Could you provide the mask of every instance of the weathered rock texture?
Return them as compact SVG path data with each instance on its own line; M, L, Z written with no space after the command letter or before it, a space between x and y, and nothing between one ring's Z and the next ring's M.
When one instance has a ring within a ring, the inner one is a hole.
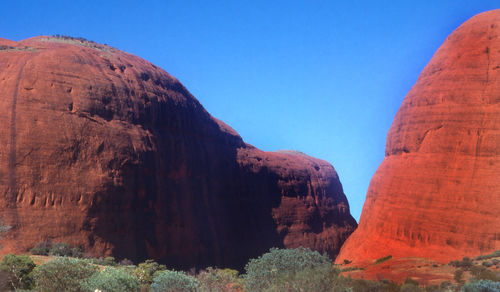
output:
M0 39L0 132L0 218L13 228L4 235L2 252L24 252L42 240L50 239L81 246L92 255L112 255L137 260L154 258L176 268L201 267L207 265L242 267L250 257L256 257L274 246L283 247L306 246L335 256L343 242L357 225L349 212L349 206L334 168L326 162L297 152L263 152L245 143L233 129L211 116L189 92L172 76L146 61L113 48L82 40L46 37L39 37L17 42Z
M390 255L394 257L424 257L442 261L480 254L500 248L500 34L500 9L478 15L463 24L447 39L421 74L417 82L406 97L388 134L385 159L372 179L360 220L359 227L345 243L337 260L349 259L356 261L371 260Z

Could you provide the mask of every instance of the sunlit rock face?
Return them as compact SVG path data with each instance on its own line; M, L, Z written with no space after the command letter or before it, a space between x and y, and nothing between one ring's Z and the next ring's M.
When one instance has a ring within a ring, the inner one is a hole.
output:
M210 266L241 268L249 258L258 256L272 247L291 247L306 246L335 256L344 241L356 227L336 172L329 163L297 152L263 152L245 143L233 129L211 116L177 79L147 61L107 46L78 39L38 37L17 42L0 39L0 124L0 213L3 223L13 227L3 236L1 253L26 251L40 241L49 240L82 246L87 253L96 256L113 254L117 258L129 258L137 261L152 258L168 264L171 269Z
M417 82L408 94L396 116L388 135L385 158L373 178L370 185L358 228L343 246L337 262L347 259L358 261L372 260L389 255L400 257L425 257L443 261L489 252L500 248L500 16L500 9L475 16L455 30L447 39L421 74Z

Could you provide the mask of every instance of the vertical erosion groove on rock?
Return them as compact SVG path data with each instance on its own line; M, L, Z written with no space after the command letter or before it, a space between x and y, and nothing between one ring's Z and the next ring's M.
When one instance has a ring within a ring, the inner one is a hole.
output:
M389 255L397 257L425 257L445 262L465 256L474 256L500 249L500 221L498 217L500 205L500 9L474 16L454 31L436 53L406 97L388 133L385 158L371 181L358 228L345 243L337 260L350 259L358 262L369 261Z
M290 247L307 246L335 257L344 241L356 227L336 172L330 164L298 152L265 152L245 143L233 129L211 116L177 79L147 61L110 47L79 39L48 37L37 37L17 42L10 42L0 52L0 121L10 127L0 128L0 193L2 197L0 215L14 228L2 238L2 252L25 252L38 242L48 239L82 246L87 252L96 256L112 254L118 258L141 260L152 258L167 263L174 268L202 267L207 265L242 268L249 258L258 256L272 247Z

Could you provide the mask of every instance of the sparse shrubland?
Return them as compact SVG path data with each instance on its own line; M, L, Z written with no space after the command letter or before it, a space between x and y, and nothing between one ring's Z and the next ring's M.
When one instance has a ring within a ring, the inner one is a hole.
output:
M47 41L64 43L68 43L70 44L83 46L104 51L108 51L113 49L113 48L105 44L100 44L82 37L76 37L65 35L56 34L49 37L41 38L39 38L39 41Z
M493 258L498 257L500 257L500 250L496 250L496 251L490 254L482 255L476 257L475 259L478 260L484 260Z
M444 281L439 285L424 286L414 279L408 278L401 284L385 280L376 281L346 277L342 274L361 269L353 267L341 267L333 264L332 260L327 256L306 248L288 249L273 249L257 258L249 260L242 275L235 270L209 267L200 271L187 273L180 271L174 271L152 260L147 260L137 265L126 259L119 262L113 257L81 259L83 251L64 243L53 243L45 241L38 244L32 249L32 253L49 255L50 260L36 267L28 255L5 255L0 263L0 287L8 287L13 291L59 291L92 292L98 290L104 292L192 291L201 292L304 291L341 292L346 291L359 292L385 291L402 292L487 291L500 291L500 273L496 267L498 259L489 255L478 257L473 260L466 257L459 261L452 261L449 265L455 268L454 281ZM374 264L390 260L391 255L376 260ZM441 266L431 265L437 269Z

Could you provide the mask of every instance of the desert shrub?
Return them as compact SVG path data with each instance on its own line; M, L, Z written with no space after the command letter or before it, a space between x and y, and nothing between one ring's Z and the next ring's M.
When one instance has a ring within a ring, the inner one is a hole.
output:
M454 274L454 280L458 283L463 283L463 272L465 272L461 269L457 269Z
M88 255L84 255L84 258L88 261L96 265L103 265L103 259L102 257L96 258L91 257L93 256Z
M500 250L497 250L490 254L482 255L476 257L475 259L477 260L481 260L490 259L496 257L500 257Z
M0 270L5 271L11 273L11 278L10 282L13 289L30 289L33 285L33 279L31 273L36 266L28 255L18 255L8 254L3 256L0 264Z
M334 281L339 274L339 270L333 267L332 263L328 257L306 248L290 249L280 249L272 248L269 252L256 259L251 259L245 268L246 274L243 276L245 289L249 291L326 291L335 285Z
M238 271L230 269L215 269L210 267L205 270L200 272L196 277L200 284L200 291L218 291L222 292L231 291L241 291L241 282L238 276Z
M122 259L119 263L120 265L125 266L132 266L135 264L132 261L126 258Z
M468 257L464 257L461 261L456 260L449 263L451 265L458 268L462 268L464 270L469 270L474 264L472 260Z
M359 270L363 270L365 269L361 267L351 266L353 267L348 267L342 268L341 267L340 272L346 272Z
M153 281L155 274L155 273L166 270L166 266L165 265L161 265L156 262L153 260L149 259L144 262L139 264L133 273L139 280L142 284L150 285Z
M140 283L138 279L134 276L120 269L108 267L100 272L96 273L91 277L82 281L80 285L83 291L95 292L95 290L99 290L103 292L135 292L139 289Z
M83 250L79 247L73 247L71 250L71 256L77 258L82 258L83 256Z
M166 270L155 274L156 275L151 286L151 292L193 292L198 291L199 283L197 279L191 276L186 275L184 272Z
M0 46L0 50L6 50L15 49L15 48L11 46L1 45Z
M94 43L94 42L82 37L76 37L65 35L56 34L51 37L58 38L66 40L71 40L78 41L83 43L84 42Z
M110 256L108 256L104 258L102 262L102 265L110 266L114 266L117 265L117 264L114 257Z
M104 257L94 258L90 257L89 259L92 263L96 265L109 266L114 266L119 265L115 262L115 258L111 256L108 256L103 258Z
M498 265L500 262L500 260L496 259L494 259L491 261L493 265Z
M31 254L36 255L48 255L52 247L52 244L50 240L49 241L45 241L37 243L30 251Z
M378 264L386 261L391 259L392 257L392 255L388 255L388 256L383 257L376 260L375 260L374 264Z
M57 243L53 243L51 249L50 247L49 255L58 256L72 256L72 250L69 244L63 242L59 242Z
M43 292L61 291L70 292L78 292L83 291L80 287L80 282L91 277L95 273L97 272L97 267L85 260L66 257L59 257L55 259L35 268L33 274L37 289Z
M481 281L467 283L463 286L461 291L466 292L496 292L500 291L500 282L496 282L488 280L479 280Z
M489 261L485 261L481 264L486 267L490 267L493 266L493 263Z

